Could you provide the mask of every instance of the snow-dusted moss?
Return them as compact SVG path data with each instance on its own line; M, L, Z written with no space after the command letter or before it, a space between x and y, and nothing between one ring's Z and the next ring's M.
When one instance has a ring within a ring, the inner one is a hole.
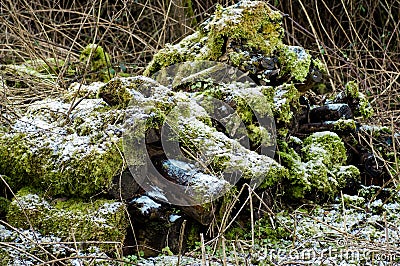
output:
M128 127L127 145L135 142L136 136L140 135L144 138L144 132L151 127L160 127L159 123L154 123L154 114L160 113L164 114L165 123L176 133L174 137L187 152L188 158L197 157L199 161L197 166L201 168L210 165L212 171L233 174L239 171L245 179L253 179L254 182L268 186L273 185L286 176L287 171L275 161L267 156L261 155L246 148L237 140L231 138L213 127L208 113L198 102L204 103L205 99L200 100L198 92L193 94L180 92L174 92L166 88L155 86L147 98L133 93L132 104L128 110L129 114L125 122ZM242 120L251 125L253 121L254 112L264 116L271 115L270 104L265 98L259 88L237 89L233 85L229 88L225 88L223 94L228 99L234 103ZM136 163L139 168L144 164L143 156L132 151L128 155L128 161ZM262 142L268 142L268 137L264 129L257 130L254 126L252 133L254 138ZM165 106L169 106L167 111Z
M279 142L280 149L278 153L283 163L289 170L288 186L285 189L285 194L290 198L301 199L311 195L311 192L314 196L333 198L339 190L343 188L349 183L358 181L360 173L356 167L351 165L345 166L347 158L346 154L346 150L342 141L338 135L332 132L317 132L304 139L304 141L296 144L302 151L301 157L287 142Z
M354 81L349 81L349 82L345 84L345 88L344 90L345 96L354 101L358 103L357 113L356 111L355 115L360 115L364 118L368 118L372 116L374 112L372 107L369 102L366 96L362 93L359 90L358 84Z
M356 183L359 181L360 173L359 169L353 165L344 165L342 166L333 168L333 173L336 178L339 187L343 188L344 187L348 184Z
M282 18L279 12L273 10L262 1L242 1L237 4L224 9L218 7L213 17L202 26L202 31L207 33L209 38L208 43L210 52L207 59L215 60L222 55L223 49L228 39L232 42L239 42L244 41L244 46L249 50L254 49L263 51L266 54L270 54L278 47L282 44L283 30L281 22Z
M312 59L310 54L308 54L304 48L297 46L288 46L283 48L281 52L280 61L283 67L280 73L281 76L289 74L291 76L298 82L304 82L309 72Z
M354 81L350 81L345 84L343 91L336 96L333 102L342 103L347 103L351 108L355 116L361 117L365 119L370 118L374 113L374 111L368 100L366 95L359 91L359 85Z
M299 100L300 94L293 84L284 84L276 87L270 86L258 86L252 87L248 85L237 82L237 83L213 85L207 86L203 91L203 88L198 89L197 97L202 95L211 96L223 101L233 107L241 120L245 124L251 141L257 145L271 143L271 134L276 133L266 129L262 121L267 117L276 121L281 128L285 128L293 120L295 113L299 106Z
M275 87L268 87L262 91L265 94L272 89L273 97L273 107L274 116L279 124L280 121L285 124L290 123L294 117L294 113L299 106L299 99L300 95L298 91L293 84L285 84Z
M333 124L333 129L335 132L344 133L355 132L357 128L357 123L352 119L340 119L336 121L328 121L324 123Z
M270 186L275 184L287 174L286 170L270 157L258 154L243 147L239 142L228 137L214 128L204 123L196 118L196 114L192 114L192 116L186 117L181 116L177 119L169 120L167 122L180 137L182 145L194 156L202 159L207 166L211 161L211 168L215 171L233 175L237 172L241 173L243 178L247 179L251 179L258 184L262 184L266 186Z
M304 141L304 146L302 150L304 153L304 161L314 161L321 160L327 167L331 168L334 166L340 166L345 164L347 159L346 153L346 149L340 137L335 133L327 131L323 132L318 132L314 133L308 137Z
M0 135L0 171L10 178L11 188L16 190L28 184L47 190L52 195L76 196L87 197L106 191L112 184L112 178L122 171L123 160L120 152L122 132L118 124L122 124L124 112L107 107L101 99L85 99L71 113L70 120L66 116L71 104L53 100L41 101L31 105L27 113L13 124L11 132Z
M355 99L359 98L360 94L359 90L358 85L355 81L351 81L347 83L346 82L344 92L346 96L350 98Z
M282 18L279 12L273 10L262 1L252 1L244 0L235 5L225 8L219 7L213 16L209 20L202 24L199 31L185 38L182 42L175 45L168 45L157 53L146 69L144 74L148 76L167 66L185 61L200 60L216 60L223 55L225 49L228 43L235 42L242 43L245 48L258 50L268 55L275 51L278 47L282 46L283 30L281 22Z
M135 77L118 78L114 78L108 82L105 86L100 87L98 91L98 96L111 106L116 106L120 108L126 108L130 102L136 95L140 97L148 97L153 94L156 90L160 91L161 90L170 91L167 88L162 86L154 80L147 77L141 76L133 76Z
M296 86L302 86L308 89L315 83L321 82L323 74L327 72L320 60L315 59L303 48L299 46L290 46L283 44L283 36L282 17L280 13L271 9L264 1L256 1L245 0L226 8L218 7L214 15L202 24L199 30L175 45L167 45L154 55L153 59L145 70L144 75L150 76L165 67L187 61L197 61L201 60L218 61L232 65L249 74L257 82L262 85L275 84L277 80L281 83L296 83Z
M114 245L108 245L100 242L109 241L113 241L122 244L125 238L126 231L128 224L124 205L119 202L108 200L98 200L91 202L84 202L80 200L70 199L65 201L61 200L57 200L50 202L40 194L29 188L23 188L16 194L16 198L11 203L7 215L7 220L13 227L24 229L29 229L30 225L44 235L53 235L61 238L65 241L100 241L99 246L108 249L114 249Z

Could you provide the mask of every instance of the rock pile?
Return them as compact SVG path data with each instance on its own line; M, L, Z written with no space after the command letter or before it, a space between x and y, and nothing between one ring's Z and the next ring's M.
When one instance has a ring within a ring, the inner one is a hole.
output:
M96 82L89 85L74 83L62 97L33 102L25 113L0 131L0 163L2 207L0 212L11 225L17 228L34 230L70 241L109 241L141 246L147 255L154 255L153 250L161 250L167 243L174 252L181 248L179 241L180 229L185 230L184 246L193 245L202 227L221 220L225 211L226 203L233 200L245 184L287 202L318 201L333 199L342 190L355 194L359 185L374 173L374 178L383 178L385 171L371 164L373 156L368 148L357 137L358 131L385 135L384 129L361 128L358 117L369 118L373 113L366 98L352 81L346 84L342 92L321 105L312 105L308 92L323 82L326 71L320 60L314 58L302 47L284 45L283 40L282 15L261 1L244 1L227 8L221 8L194 33L175 45L168 45L156 54L141 77L115 77L106 83ZM168 192L167 184L179 185L174 193ZM110 245L99 244L100 251L110 251ZM137 233L133 243L132 229ZM133 227L129 229L129 218Z

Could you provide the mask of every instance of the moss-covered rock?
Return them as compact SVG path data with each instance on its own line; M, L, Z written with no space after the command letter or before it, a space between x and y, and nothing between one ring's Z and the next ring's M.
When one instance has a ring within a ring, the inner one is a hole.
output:
M343 91L338 94L331 102L338 103L345 103L349 105L353 112L356 117L360 117L364 119L370 118L374 113L374 111L368 100L367 96L361 92L360 92L358 84L354 81L350 81L344 85Z
M288 126L291 121L292 121L299 106L299 100L300 94L293 84L284 84L273 88L273 108L274 116L277 122L284 126ZM267 90L262 91L265 93Z
M304 82L306 78L309 73L312 59L311 55L307 53L305 49L301 47L297 46L290 46L283 48L280 57L280 62L282 62L282 68L280 74L281 76L288 75L292 76L295 80L300 82Z
M164 90L168 91L170 90L155 81L147 77L141 76L136 76L130 77L115 78L109 81L105 86L101 86L98 91L98 96L104 100L108 105L112 106L116 106L119 108L126 108L132 99L136 94L141 93L143 97L147 97L154 93L155 89L159 91Z
M330 132L317 132L309 136L300 143L295 143L301 147L301 156L286 142L279 142L280 151L278 153L283 163L289 170L289 184L284 193L290 198L301 199L308 197L318 199L318 197L323 199L327 197L332 199L340 189L345 188L347 184L354 182L358 182L360 173L356 167L351 165L346 166L346 150L341 139L336 133ZM315 195L311 197L310 193Z
M259 154L246 148L238 141L217 130L212 124L209 115L206 111L207 107L206 99L199 97L204 95L176 92L164 87L156 86L146 98L137 93L133 94L128 116L125 124L129 126L126 131L127 135L126 142L134 141L141 134L143 139L146 131L152 127L160 127L164 121L176 135L174 136L185 150L189 158L199 158L196 163L199 168L210 165L212 172L220 172L232 174L239 172L245 179L252 180L260 185L271 186L275 184L287 174L286 170L270 157ZM230 86L229 90L221 87L227 97L234 105L241 119L250 126L255 121L253 117L256 112L261 116L271 115L270 103L265 98L259 88L240 89L241 87ZM145 158L133 151L129 151L128 162L135 164L139 167L145 164ZM251 127L254 138L259 138L267 142L268 138L263 129L259 131ZM154 124L154 114L164 114L164 120ZM205 102L205 108L201 107Z
M238 142L229 138L228 137L198 120L191 119L187 120L180 119L178 123L172 125L179 135L189 152L196 156L205 158L205 163L210 160L213 171L221 172L233 175L239 171L244 179L252 180L259 185L272 186L285 177L287 173L285 169L268 156L258 154L245 148Z
M150 76L165 67L187 61L207 60L225 62L242 70L249 73L253 79L263 85L268 85L277 81L302 83L308 80L314 80L313 83L322 81L312 76L311 72L320 71L318 67L323 67L320 61L313 59L304 48L296 46L288 46L283 44L284 31L282 25L282 17L280 13L272 10L264 1L254 1L245 0L226 8L218 7L214 15L200 26L200 30L185 38L179 43L175 45L168 44L156 54L145 70L144 75ZM302 86L309 88L313 86Z
M41 194L32 189L26 187L22 189L16 194L16 198L11 203L7 215L7 220L13 227L24 229L30 229L30 225L44 235L52 235L60 237L66 241L75 241L79 242L88 241L99 241L99 245L111 250L115 247L114 244L108 245L100 242L111 241L122 244L125 238L128 223L124 205L119 202L108 200L98 200L91 202L84 202L80 200L71 199L64 201L61 200L49 201Z
M46 100L30 106L27 113L12 125L12 131L0 134L0 171L9 177L8 182L13 190L17 190L28 184L46 190L52 195L87 197L106 191L111 187L113 177L122 171L123 159L121 155L121 143L122 131L118 124L122 124L123 112L119 110L109 109L101 99L85 99L71 112L70 121L67 116L70 104L54 100Z
M237 42L243 43L246 48L260 50L270 55L278 46L282 45L283 30L281 26L281 16L279 12L273 11L264 2L258 1L244 1L232 6L224 9L219 7L213 17L201 25L201 30L187 37L180 43L174 46L168 45L157 53L145 71L145 75L150 75L167 66L185 61L200 60L216 60L222 56L228 43Z
M304 161L322 161L327 167L331 168L334 166L340 166L345 164L347 159L345 146L340 137L335 133L327 131L328 132L318 132L311 135L305 139L303 143L304 145L303 149L304 157Z

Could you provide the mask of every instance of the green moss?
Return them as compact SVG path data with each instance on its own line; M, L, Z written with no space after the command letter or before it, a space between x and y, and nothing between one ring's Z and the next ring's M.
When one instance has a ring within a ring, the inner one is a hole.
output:
M46 158L51 156L51 150L47 147L42 148L36 152L31 150L30 148L33 144L33 142L28 135L22 133L11 136L7 134L3 135L0 135L0 172L7 176L6 180L11 189L16 191L29 183L39 183L34 178L32 181L31 177L41 177L46 170L47 161ZM5 188L3 183L1 187Z
M202 25L199 31L186 38L180 43L176 45L167 45L156 54L146 69L143 75L150 76L162 68L167 66L185 61L198 60L218 60L223 54L226 49L228 38L230 41L242 43L245 48L249 50L253 49L261 51L267 55L272 54L278 47L282 46L283 30L281 21L282 17L279 12L272 10L265 2L259 1L244 1L234 6L223 8L221 7L217 9L213 17ZM240 60L239 54L232 54L231 59L238 64Z
M274 103L272 108L274 116L279 124L281 122L286 124L290 123L293 118L295 110L300 106L299 101L300 94L293 84L284 84L273 88L273 103ZM267 93L267 90L264 90L264 93Z
M306 168L304 167L300 157L294 150L293 148L289 148L288 143L283 141L278 142L279 149L277 153L282 165L284 165L289 170L289 174L287 180L289 184L288 186L284 188L285 192L284 191L285 196L289 199L303 199L310 190L311 192L312 186L311 181L307 178L309 177L306 173Z
M166 97L168 96L170 89L166 88L150 78L142 76L134 76L136 77L120 78L115 78L109 81L105 86L101 86L98 91L98 96L104 100L108 105L113 106L119 109L125 109L131 102L131 107L135 105L140 105L142 108L145 103L149 108L152 104L145 101L152 101L154 106L163 110L167 110L173 104L168 102ZM153 97L155 93L158 94L159 98L145 99L147 97Z
M249 57L243 52L233 52L229 53L229 58L232 65L236 67L239 67L244 61L249 60Z
M73 199L65 201L56 201L52 203L48 201L40 194L29 188L25 188L16 193L16 198L11 202L7 217L8 222L15 227L25 229L29 229L29 224L26 219L28 218L33 228L44 234L49 234L61 237L64 241L97 241L101 242L108 241L115 241L122 244L125 238L126 231L128 224L123 203L107 200L98 200L88 203L79 200ZM101 247L112 250L115 245L100 244Z
M164 67L165 67L193 59L193 57L189 55L187 51L186 51L182 48L178 46L174 46L170 44L166 44L165 47L156 53L144 72L143 75L148 76L152 75L153 74Z
M306 138L303 143L296 141L295 145L303 145L301 157L293 148L289 147L288 143L281 141L278 142L279 149L277 153L281 161L282 165L286 166L289 170L286 187L284 189L284 195L291 199L298 199L311 198L316 199L333 198L341 188L344 188L348 183L357 182L359 178L359 170L354 166L343 166L347 161L346 150L342 141L335 133L329 132L317 132Z
M327 131L321 132L314 133L308 137L304 141L304 146L302 150L304 153L304 161L320 160L328 167L330 168L334 166L340 166L345 164L347 159L346 150L345 146L341 139L336 133Z
M251 124L255 118L255 116L252 109L249 105L247 101L248 100L241 97L237 97L235 100L236 104L236 110L241 120L242 121L247 124Z
M113 79L110 81L104 86L100 88L98 96L102 98L110 105L113 106L117 105L122 107L123 108L127 106L132 97L131 93L127 90L127 88L123 86L121 79L117 78L118 79Z
M363 118L366 119L372 117L372 116L374 113L374 111L368 100L365 95L360 93L359 110L360 113Z
M208 47L215 47L214 52L210 52L210 59L215 61L221 54L220 45L228 38L234 41L241 41L249 49L261 50L267 55L272 53L276 48L282 44L283 31L281 22L282 18L279 12L273 11L264 2L258 1L253 2L245 1L240 4L223 9L217 10L215 15L207 26L208 33L210 37Z
M328 74L329 71L328 70L323 62L318 58L313 58L312 61L312 65L316 68L324 75Z
M365 198L357 196L351 196L346 194L342 194L344 195L339 199L342 200L346 208L351 208L355 206L356 206L360 208L364 208L366 204L365 202Z
M345 184L358 183L360 179L360 172L358 168L352 165L344 165L346 166L342 166L333 168L332 172L337 180L339 188L343 188L347 185Z
M245 148L239 144L236 140L232 140L222 133L207 125L198 120L192 118L186 119L182 117L179 119L175 119L178 123L169 123L175 132L178 132L181 145L191 152L191 155L205 160L206 166L211 159L214 163L213 165L219 172L223 172L228 174L238 172L242 173L242 177L249 180L251 179L255 182L261 182L267 186L274 184L280 180L287 174L287 171L272 159L266 156L260 155Z
M16 190L28 184L47 190L53 195L57 195L89 197L105 190L111 186L112 178L120 171L123 164L123 160L117 146L109 143L105 152L93 150L88 152L78 149L66 157L61 153L55 154L50 146L49 142L40 146L33 140L34 136L21 134L17 134L11 137L4 137L0 138L0 153L2 160L0 160L0 170L10 177L9 184L12 189Z
M345 84L344 94L350 101L354 101L358 103L358 107L355 111L356 116L360 115L365 119L370 118L374 113L374 111L367 98L364 94L359 91L359 87L357 83L354 81L349 81L349 82Z
M14 126L15 133L0 134L0 171L8 177L7 181L14 192L28 184L32 186L46 190L50 195L58 195L84 197L89 197L106 191L112 184L113 177L122 171L123 159L120 152L122 146L120 141L121 133L117 125L122 123L124 112L100 105L101 100L84 100L70 115L75 119L62 127L59 126L61 120L65 118L63 110L67 111L70 105L55 101L46 101L38 103L30 108L23 121L19 119ZM48 127L52 130L43 130L43 127Z
M122 170L123 160L120 150L121 150L121 145L109 143L106 152L99 152L94 150L83 156L78 152L71 154L71 159L67 162L53 167L60 167L62 169L53 174L48 172L40 178L44 183L48 185L48 189L55 195L70 195L75 196L88 197L100 192L108 190L112 183L112 178L118 174Z
M350 98L356 99L359 98L359 94L360 94L359 90L358 85L355 81L351 81L345 84L345 89L344 91L346 96Z
M288 142L287 142L280 140L278 142L278 146L279 148L277 152L279 158L283 165L287 166L290 169L294 168L296 165L296 163L301 161L301 157L296 153L294 149L289 147Z
M272 137L271 132L266 129L266 128L252 124L248 126L248 131L249 129L248 136L249 138L252 143L257 146L262 145L266 145L268 146L273 145L273 141Z
M81 51L79 59L81 63L85 65L89 62L89 70L94 73L89 73L89 75L85 78L94 81L108 82L113 75L113 71L110 67L111 58L109 54L100 46L96 44L89 44Z
M282 65L282 69L279 76L283 76L287 74L294 78L294 80L301 82L305 81L310 69L311 63L311 55L306 52L303 47L293 46L287 46L280 51L280 55L279 59Z
M356 122L352 119L340 119L334 122L334 126L333 128L335 132L344 132L342 133L355 132L357 127L357 126Z

